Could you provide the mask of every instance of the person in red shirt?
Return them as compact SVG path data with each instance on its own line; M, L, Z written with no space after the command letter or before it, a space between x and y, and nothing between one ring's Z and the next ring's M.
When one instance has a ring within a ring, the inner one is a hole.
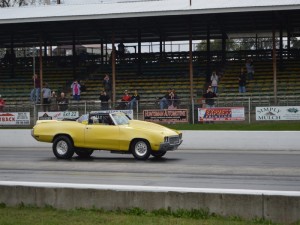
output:
M1 95L0 96L0 112L4 112L3 111L5 105L5 102Z
M128 105L128 103L129 103L131 99L130 94L129 96L127 89L126 91L125 89L124 94L121 99L121 101L118 108L121 109L126 109Z

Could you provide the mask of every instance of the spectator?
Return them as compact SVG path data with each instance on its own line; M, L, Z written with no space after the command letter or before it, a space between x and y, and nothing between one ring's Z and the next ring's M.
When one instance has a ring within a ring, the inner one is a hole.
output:
M210 77L211 81L211 85L214 93L217 93L218 89L219 78L217 74L216 75L216 71L213 71L212 74L211 79Z
M238 77L239 89L239 93L245 93L246 91L246 73L245 75L244 70L245 69L241 68L241 72L239 78Z
M86 86L84 82L85 81L80 80L79 82L80 88L81 93L82 92L86 92Z
M124 94L121 99L121 101L118 107L120 109L126 109L128 105L129 101L130 103L131 97L129 95L127 89L126 91L125 89Z
M0 112L3 112L5 104L5 102L1 95L0 96Z
M99 99L101 102L101 110L107 110L109 109L108 104L108 102L110 98L107 94L106 91L102 91L101 90Z
M168 102L168 106L169 104L168 109L177 109L179 106L179 99L174 89L173 88L169 94Z
M123 58L125 53L125 46L123 42L120 42L118 45L118 51L120 58Z
M80 87L81 87L77 80L75 80L72 84L71 86L72 90L73 99L79 101L80 99Z
M168 89L167 93L162 97L158 99L160 99L159 103L160 107L160 109L167 109L169 105L170 94L172 91L172 89Z
M213 108L215 105L215 99L213 99L217 97L216 93L213 92L212 87L213 86L209 86L206 93L203 96L204 100L205 98L206 108Z
M61 94L59 98L57 100L58 107L59 111L66 111L68 108L68 102L69 104L68 98L65 97L65 93L63 92L61 92Z
M57 101L57 96L54 90L51 94L50 100L50 104L49 108L51 108L48 110L52 111L56 111L58 110Z
M50 111L49 110L50 106L49 108L51 97L51 90L48 85L49 84L45 83L43 88L42 88L43 104L43 108L44 112Z
M112 83L111 82L110 78L108 74L105 74L105 76L103 80L103 86L104 90L107 94L107 95L111 96Z
M133 107L137 105L137 103L140 99L140 95L139 95L137 90L135 90L133 96L132 94L131 99L129 103L129 109L133 109Z
M37 103L39 102L40 96L40 80L37 74L34 74L32 78L33 80L34 87L31 92L30 97L32 102Z
M254 72L254 68L253 61L252 59L248 59L246 63L246 68L247 72L248 80L252 80L253 78Z

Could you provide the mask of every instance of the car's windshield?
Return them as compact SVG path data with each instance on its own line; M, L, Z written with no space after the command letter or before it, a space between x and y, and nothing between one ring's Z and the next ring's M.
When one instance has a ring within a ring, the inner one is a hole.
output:
M129 118L123 113L119 112L117 113L113 113L112 116L114 120L116 123L116 125L122 125L129 124Z
M77 122L82 123L84 121L88 121L88 119L89 115L87 114L85 114L81 116L77 119Z

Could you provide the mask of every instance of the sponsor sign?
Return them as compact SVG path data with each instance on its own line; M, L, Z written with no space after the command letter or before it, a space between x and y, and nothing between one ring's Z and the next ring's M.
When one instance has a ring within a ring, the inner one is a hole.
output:
M0 125L30 125L30 112L7 112L5 113L0 113Z
M300 106L269 106L267 107L256 107L256 120L264 121L277 120L300 120Z
M145 121L155 122L162 123L187 123L188 121L188 110L186 109L166 109L164 110L144 110L143 112L143 116Z
M245 111L244 107L217 107L215 108L198 108L198 121L244 121L245 119Z
M38 112L38 120L61 120L65 118L70 118L70 119L79 117L79 112L77 111L64 111L60 112Z
M133 119L133 110L102 110L98 111L93 111L90 113L111 113L118 112L122 112L127 115L132 119Z

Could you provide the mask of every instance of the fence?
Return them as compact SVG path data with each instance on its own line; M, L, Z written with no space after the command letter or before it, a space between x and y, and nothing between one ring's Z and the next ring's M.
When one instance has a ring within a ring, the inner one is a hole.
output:
M133 119L144 120L144 114L145 110L158 113L157 112L167 110L168 111L174 110L174 107L166 107L162 110L160 100L154 98L153 101L138 101L132 108L132 112L127 110L131 110L128 104L124 104L124 102L114 102L102 103L99 101L78 101L70 100L65 111L60 109L56 102L49 106L40 104L26 104L8 105L3 108L3 112L0 115L0 126L26 125L33 126L38 119L54 119L46 116L53 115L67 117L73 116L74 117L94 111L107 110L126 110L132 114ZM278 96L275 100L273 96L252 96L248 97L236 96L232 97L220 97L214 99L214 110L223 109L243 109L243 113L244 115L242 120L228 119L227 122L233 122L250 123L261 122L256 120L256 107L263 107L267 110L272 110L285 106L290 107L295 116L300 110L300 96ZM204 99L196 99L191 104L189 99L180 99L180 101L175 104L177 110L186 110L187 114L187 120L182 120L192 124L201 122L199 118L200 109L204 109L208 108ZM10 116L12 116L14 112L15 120L20 121L15 124L11 123ZM29 122L25 121L26 116L25 112L29 112L30 114ZM176 123L176 120L171 120L171 123ZM219 120L223 122L227 120Z

